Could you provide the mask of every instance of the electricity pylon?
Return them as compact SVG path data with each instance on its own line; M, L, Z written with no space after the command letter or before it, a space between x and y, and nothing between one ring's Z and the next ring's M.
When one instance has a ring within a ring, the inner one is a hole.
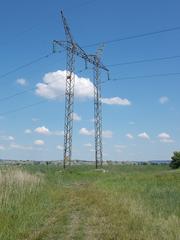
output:
M94 118L95 138L95 160L96 168L98 168L98 165L102 166L103 160L103 155L102 136L102 110L101 91L101 76L100 78L101 72L101 68L99 64L100 64L102 52L103 52L103 49L104 45L97 50L96 55L90 55L88 56L94 60L93 70L94 78L93 76L94 84ZM108 80L109 78L109 72L107 68L103 68L108 74Z
M66 79L65 100L65 113L64 134L64 154L63 165L65 169L67 167L66 166L71 164L72 148L72 141L73 121L73 115L74 95L75 73L75 55L80 57L85 60L85 65L87 65L87 62L93 64L94 68L99 69L103 69L108 72L108 69L102 64L97 56L96 57L92 55L87 55L85 51L75 42L71 34L71 32L66 19L64 16L63 12L61 10L61 15L64 27L64 29L66 37L66 41L62 41L56 40L53 41L53 51L55 51L55 46L59 46L65 49L67 53L66 75ZM99 78L97 75L96 77L97 81Z

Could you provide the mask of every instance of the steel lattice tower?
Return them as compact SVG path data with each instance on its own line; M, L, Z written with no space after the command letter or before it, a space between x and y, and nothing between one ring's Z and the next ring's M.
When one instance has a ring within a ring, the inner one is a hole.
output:
M101 69L105 70L108 74L108 79L109 77L109 72L107 68L106 67L104 68L100 67L101 55L102 55L103 47L105 46L102 46L102 47L98 49L96 55L89 55L94 61L93 67L93 71L94 77L93 75L94 89L94 119L95 139L95 160L96 168L98 168L98 165L102 166L103 160L103 155L102 136L102 110L101 91Z
M65 103L65 111L64 134L64 155L63 164L65 169L66 166L71 164L72 146L73 117L74 93L75 76L74 71L75 73L75 55L80 57L85 60L85 66L89 61L94 67L94 82L95 88L94 86L95 116L95 139L96 157L95 155L96 161L96 168L98 165L99 160L102 164L102 129L101 106L100 92L99 75L99 69L104 69L102 70L109 71L100 61L100 56L99 58L97 53L97 55L87 55L85 51L73 40L66 18L64 16L61 10L61 14L65 32L66 37L66 41L62 41L54 40L53 43L53 51L55 52L56 45L62 47L66 50L67 54L66 75Z
M103 153L102 144L102 111L101 92L101 82L99 66L98 62L99 62L97 58L97 65L94 66L94 117L95 135L95 156L96 168L98 168L98 164L100 164L102 167L103 160L103 156L102 151Z
M64 130L64 168L65 168L66 162L69 166L71 162L72 148L72 140L73 120L73 114L74 94L74 85L75 81L74 68L74 60L75 62L74 55L74 54L73 47L71 51L67 51L67 57L66 76L66 80L65 99L65 111Z

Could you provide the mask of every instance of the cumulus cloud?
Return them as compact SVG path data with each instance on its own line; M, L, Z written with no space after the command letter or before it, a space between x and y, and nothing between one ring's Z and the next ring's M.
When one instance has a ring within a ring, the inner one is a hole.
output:
M40 134L48 136L52 135L59 136L63 136L64 135L64 131L50 131L47 127L43 126L39 127L38 126L35 130L34 128L34 132Z
M118 97L115 97L111 98L101 98L101 102L105 104L112 105L117 105L126 106L130 106L131 104L131 103L128 99L124 98L124 99Z
M88 150L91 152L95 152L95 150L93 149Z
M64 131L51 131L51 135L59 136L63 136L64 135Z
M6 150L4 149L6 148L2 145L0 145L0 151Z
M117 144L113 147L121 149L125 149L127 147L125 145Z
M44 126L40 127L39 127L34 130L34 132L45 135L50 135L51 134L49 130L49 129Z
M81 117L76 113L74 111L73 116L73 120L76 121L81 121Z
M41 146L45 144L43 140L36 140L35 139L34 144L37 145Z
M62 71L63 70L59 70L55 72L50 72L44 75L43 79L43 83L38 83L36 86L36 94L42 97L49 99L59 99L63 97L64 95L65 90L66 74L66 70ZM83 98L92 98L94 93L94 86L92 82L87 78L79 77L75 74L75 85L74 92L76 97Z
M27 129L23 132L26 134L31 134L32 132L32 130L31 129Z
M34 122L38 122L40 120L37 118L32 118L33 123Z
M167 133L163 132L164 133L160 133L157 137L159 138L160 142L168 143L172 143L174 141L170 138L172 137Z
M62 145L57 145L56 147L57 149L62 151L64 149Z
M149 140L150 139L149 135L145 132L138 134L138 137L145 140Z
M94 130L89 130L85 128L81 128L79 131L79 134L82 135L90 136L94 136ZM105 138L112 138L113 134L112 131L108 130L104 130L103 132L102 130L102 136Z
M133 139L134 138L132 134L128 133L127 132L126 137L129 139Z
M117 152L121 153L126 147L127 146L123 145L118 144L114 146L116 150L116 152Z
M33 149L32 146L28 146L16 144L17 143L12 143L11 145L10 143L10 148L22 150L32 150Z
M94 124L95 120L93 117L91 120L90 118L90 122L93 122Z
M79 134L82 135L90 136L94 136L94 130L89 130L85 128L81 128L79 131Z
M112 131L108 130L104 130L106 131L102 131L102 136L105 138L112 138L113 134Z
M27 84L27 80L22 78L20 78L16 80L16 83L22 86L28 85Z
M83 145L86 147L92 147L92 144L91 143L87 143Z
M0 136L0 139L7 141L14 141L16 139L12 136L8 136L2 135L4 136Z
M12 141L16 139L12 136L8 136L8 140Z
M159 102L162 104L164 104L168 102L169 100L169 98L167 96L163 96L159 98Z

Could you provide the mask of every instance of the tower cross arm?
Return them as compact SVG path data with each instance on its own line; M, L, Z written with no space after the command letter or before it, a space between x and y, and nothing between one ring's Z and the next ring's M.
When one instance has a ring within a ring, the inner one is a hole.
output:
M99 58L95 55L90 55L86 54L86 52L76 43L67 41L53 40L53 52L56 52L56 47L57 45L63 48L68 51L73 51L74 54L84 59L86 63L88 62L95 66L95 65L104 70L108 72L110 72L109 71L104 64L101 63Z
M88 55L86 53L78 44L69 42L70 41L65 41L53 40L53 52L56 52L56 47L57 45L65 49L65 50L73 52L73 54L74 54L84 59L84 60L88 60Z

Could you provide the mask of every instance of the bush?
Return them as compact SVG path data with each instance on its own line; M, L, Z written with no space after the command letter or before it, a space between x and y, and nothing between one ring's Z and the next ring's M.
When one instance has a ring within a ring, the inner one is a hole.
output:
M174 152L174 154L171 158L172 160L170 164L170 166L172 169L176 169L180 167L180 152L176 152L178 151Z

